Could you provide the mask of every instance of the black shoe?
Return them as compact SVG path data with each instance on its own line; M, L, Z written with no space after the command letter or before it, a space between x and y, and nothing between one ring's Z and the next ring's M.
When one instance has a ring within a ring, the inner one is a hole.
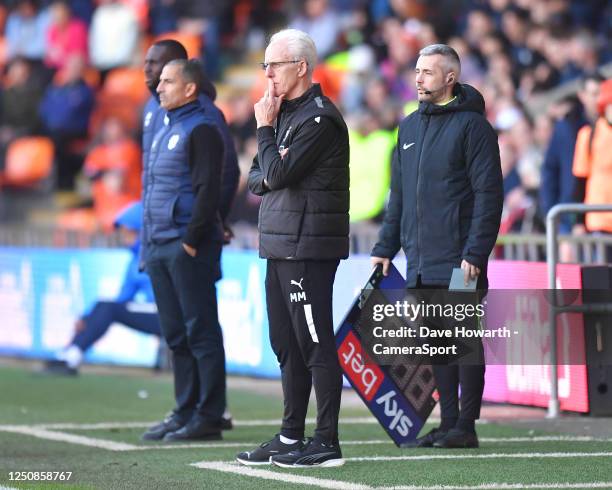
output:
M436 441L446 436L447 431L443 431L437 428L435 428L426 434L414 440L405 442L400 445L401 448L422 448L433 447Z
M40 372L41 374L45 374L63 376L78 376L78 369L69 367L65 361L61 360L50 360L45 363L44 368Z
M303 441L300 440L292 444L286 444L281 442L279 433L272 440L262 443L259 447L252 451L247 451L239 453L236 457L236 460L242 464L249 466L266 465L270 464L270 457L275 456L286 454L292 451L298 450L303 447Z
M203 421L196 417L190 420L187 424L177 430L165 434L163 441L179 441L194 440L205 441L222 440L222 424L216 424L214 425Z
M271 457L270 460L276 466L287 468L333 467L342 466L345 462L342 456L339 444L328 444L316 441L309 438L303 448L292 451L286 454Z
M167 433L175 431L179 429L185 425L183 421L173 413L166 417L163 421L149 428L141 437L142 440L162 440Z
M470 432L455 428L449 430L446 436L434 442L434 447L439 448L479 448L479 442L476 432Z

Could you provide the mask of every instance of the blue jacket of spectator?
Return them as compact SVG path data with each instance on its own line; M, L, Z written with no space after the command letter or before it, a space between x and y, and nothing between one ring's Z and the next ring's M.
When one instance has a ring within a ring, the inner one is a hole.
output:
M577 134L580 128L588 123L583 113L579 113L559 121L555 125L552 137L546 153L541 172L540 203L544 218L553 206L560 203L569 203L574 202L574 196L576 179L572 172L573 159ZM571 232L571 218L568 214L561 218L560 225L560 232L565 233Z
M24 17L14 12L8 16L5 29L5 35L7 43L9 60L16 56L21 56L38 61L44 57L46 50L46 34L50 21L50 15L48 10L42 10L33 17L29 18Z
M125 274L120 292L115 301L118 302L125 302L132 301L137 294L141 294L144 301L152 303L155 301L152 286L148 274L139 271L139 259L140 241L136 241L130 249L132 253L132 257ZM135 231L140 231L142 226L143 212L142 203L138 202L129 206L119 214L115 222L115 226L122 226Z
M229 213L237 188L240 173L234 141L224 116L220 109L215 105L211 97L202 92L198 99L204 111L205 122L214 125L219 131L222 137L224 145L224 159L222 177L222 184L219 211L223 222ZM152 95L146 103L143 113L143 133L142 137L143 165L148 161L148 156L154 136L167 122L165 110L160 107L157 95Z
M87 131L90 117L94 104L94 95L92 90L83 80L76 83L59 86L53 85L48 88L43 97L40 107L40 113L41 119L46 128L52 132L73 133L81 134Z
M191 171L189 164L189 140L192 130L197 126L207 122L199 102L195 101L171 111L167 114L169 122L156 133L151 144L143 174L144 208L145 247L150 242L162 243L183 236L191 219L193 205L195 198L192 186Z

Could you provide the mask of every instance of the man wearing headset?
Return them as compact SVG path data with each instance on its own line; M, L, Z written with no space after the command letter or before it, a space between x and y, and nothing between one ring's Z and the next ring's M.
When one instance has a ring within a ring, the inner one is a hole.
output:
M378 241L371 254L373 265L381 264L386 275L391 260L402 247L407 257L406 288L419 290L448 289L453 269L462 267L465 283L476 278L478 291L487 290L487 262L498 233L503 202L503 192L499 150L496 134L485 118L485 108L483 96L471 86L459 83L460 61L456 52L446 44L434 44L421 49L415 71L419 108L400 123L397 145L393 158L390 200ZM485 366L483 362L466 363L454 358L433 366L441 407L441 426L415 441L411 446L422 447L478 447L474 421L479 418L483 391ZM482 345L478 342L476 354L482 359ZM461 390L461 410L459 410L459 386Z

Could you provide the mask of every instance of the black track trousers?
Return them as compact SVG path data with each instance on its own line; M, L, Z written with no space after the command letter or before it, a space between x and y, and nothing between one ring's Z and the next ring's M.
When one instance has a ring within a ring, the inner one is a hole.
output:
M305 421L311 389L314 384L317 406L317 423L314 435L316 440L327 443L336 443L338 439L338 422L342 385L342 374L337 355L333 326L332 307L333 284L339 260L317 261L278 260L268 259L265 285L271 345L280 365L284 398L284 412L281 434L287 438L300 439L304 438Z

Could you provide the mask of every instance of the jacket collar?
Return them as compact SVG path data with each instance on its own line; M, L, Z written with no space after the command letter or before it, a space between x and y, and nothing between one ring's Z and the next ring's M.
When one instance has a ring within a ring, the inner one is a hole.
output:
M197 99L177 108L171 110L167 112L170 124L173 124L178 121L185 118L194 113L200 111L204 111L199 101Z
M314 98L318 96L322 96L322 92L319 84L313 83L309 89L300 96L294 99L290 100L284 100L281 105L281 111L293 111L303 104L305 102Z

